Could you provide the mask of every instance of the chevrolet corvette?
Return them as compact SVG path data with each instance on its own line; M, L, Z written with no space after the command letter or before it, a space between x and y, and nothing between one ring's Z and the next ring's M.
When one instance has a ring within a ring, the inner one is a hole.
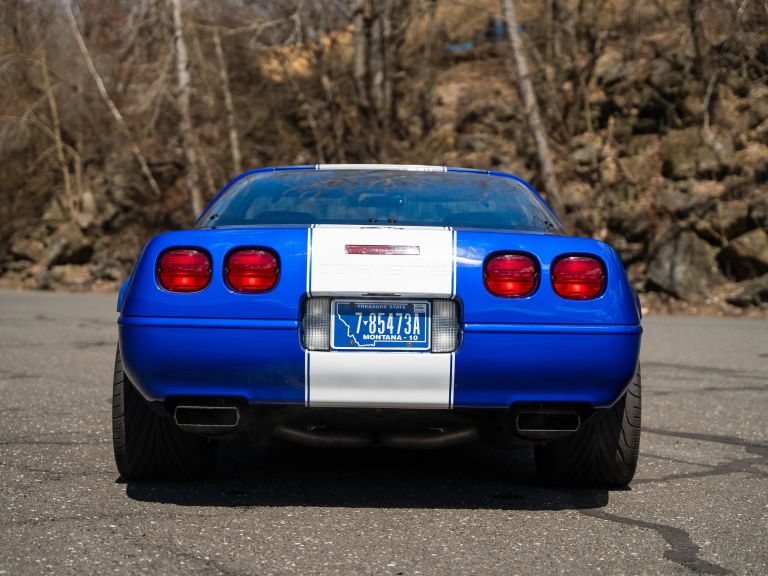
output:
M635 473L640 439L641 381L638 361L642 331L639 301L616 252L604 242L566 235L557 217L529 183L506 173L430 166L372 165L316 165L258 169L239 175L220 192L190 229L163 233L148 242L118 296L119 334L113 393L113 437L118 472L127 480L200 478L215 469L217 444L223 435L241 433L314 446L437 448L482 441L504 449L533 446L538 473L545 483L607 487L627 486Z

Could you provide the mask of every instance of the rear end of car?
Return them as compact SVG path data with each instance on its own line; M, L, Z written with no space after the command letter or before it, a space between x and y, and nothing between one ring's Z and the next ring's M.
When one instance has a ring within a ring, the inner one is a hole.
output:
M641 331L637 300L616 253L604 242L563 236L555 218L527 185L507 175L426 168L412 169L330 167L333 169L273 170L247 175L210 206L195 229L161 234L147 245L120 298L121 430L122 474L148 478L150 467L129 454L124 404L129 400L147 407L156 426L164 426L176 439L167 452L198 454L195 461L152 469L166 476L187 476L200 471L217 435L246 429L315 445L445 446L481 436L503 446L539 443L541 467L556 481L565 471L548 463L572 441L604 427L639 379L637 368ZM628 469L604 479L606 484L627 483ZM596 484L592 467L574 478Z

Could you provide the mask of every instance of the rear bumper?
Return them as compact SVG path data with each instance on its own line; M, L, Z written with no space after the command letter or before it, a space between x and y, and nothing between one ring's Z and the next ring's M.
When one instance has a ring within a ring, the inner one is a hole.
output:
M454 405L470 407L508 407L515 403L587 403L595 407L604 407L612 404L622 395L634 376L638 364L642 329L640 325L555 325L469 324L464 327L464 339L456 359Z
M632 379L638 360L642 328L636 325L566 325L468 324L463 327L463 342L455 354L400 353L409 359L398 362L395 353L329 352L307 353L300 344L299 322L292 320L272 320L173 318L122 316L119 322L120 342L125 372L148 400L163 400L170 396L236 396L252 404L442 408L507 408L518 402L552 403L575 402L601 407L614 403ZM360 363L361 354L375 354L382 361L361 365L359 387L350 366Z

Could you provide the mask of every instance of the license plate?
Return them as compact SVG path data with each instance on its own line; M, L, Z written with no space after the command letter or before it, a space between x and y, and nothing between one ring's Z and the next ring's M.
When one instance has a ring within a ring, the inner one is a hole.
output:
M431 322L431 304L427 301L351 301L335 300L332 307L331 344L333 349L342 350L373 350L426 351L430 349Z

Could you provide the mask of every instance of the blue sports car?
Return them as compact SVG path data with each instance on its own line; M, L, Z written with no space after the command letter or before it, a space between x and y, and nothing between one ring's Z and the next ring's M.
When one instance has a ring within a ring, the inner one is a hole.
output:
M215 468L217 439L235 431L318 446L442 447L480 439L501 447L535 446L537 469L543 481L562 484L616 487L628 485L634 474L639 450L641 381L638 360L642 332L639 300L614 249L601 241L565 236L556 216L528 183L505 173L427 166L371 165L312 165L253 170L236 178L220 192L190 230L162 233L147 244L119 295L119 344L116 358L113 411L114 449L119 473L128 480L201 477Z

